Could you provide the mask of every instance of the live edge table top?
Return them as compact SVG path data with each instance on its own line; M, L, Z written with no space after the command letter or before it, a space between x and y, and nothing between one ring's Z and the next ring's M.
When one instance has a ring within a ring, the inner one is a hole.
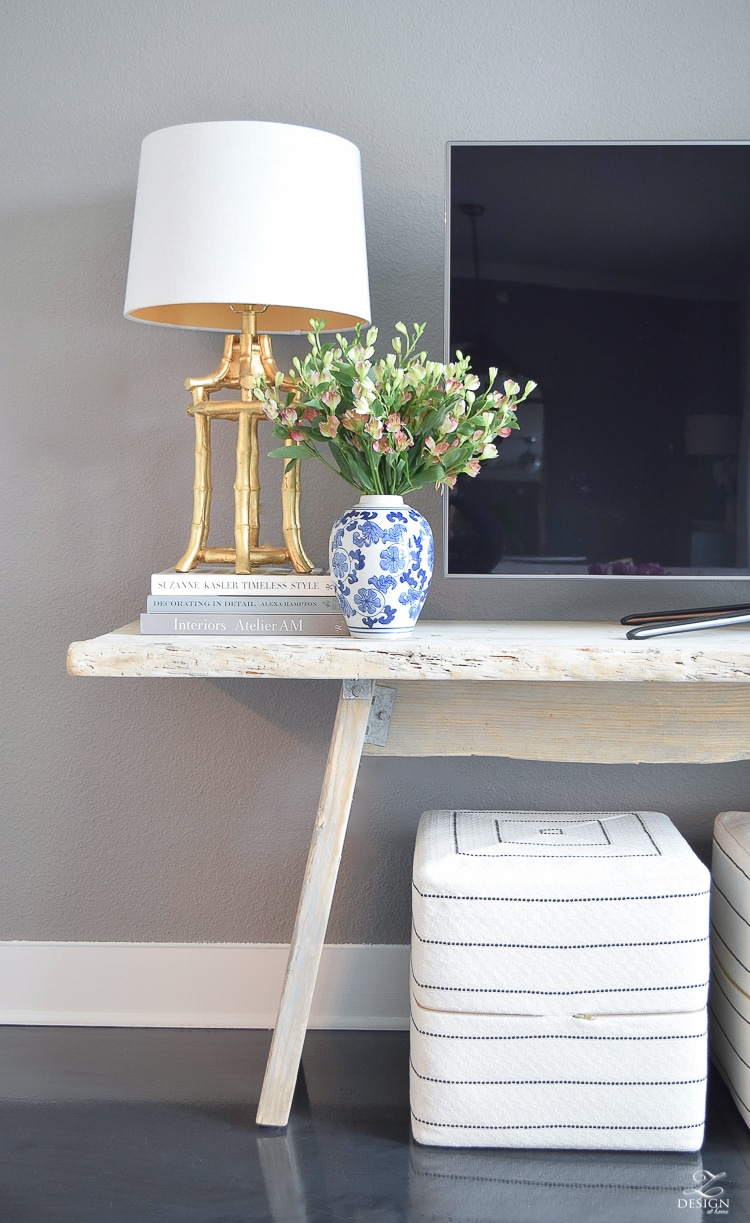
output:
M245 636L142 636L135 623L87 641L73 642L68 653L68 672L76 676L143 677L244 677L290 679L368 679L380 681L450 681L626 683L750 684L750 626L704 630L639 641L626 640L624 626L609 622L456 622L421 620L410 637L400 640L363 640L354 638Z

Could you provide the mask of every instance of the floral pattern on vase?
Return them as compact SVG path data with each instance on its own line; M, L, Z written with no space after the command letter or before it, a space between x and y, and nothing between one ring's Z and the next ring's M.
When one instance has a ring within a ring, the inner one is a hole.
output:
M344 513L334 525L330 540L330 565L337 595L351 635L355 637L381 636L391 638L408 636L413 630L428 592L434 561L434 544L431 528L422 514L405 504L402 496L364 495L356 506Z

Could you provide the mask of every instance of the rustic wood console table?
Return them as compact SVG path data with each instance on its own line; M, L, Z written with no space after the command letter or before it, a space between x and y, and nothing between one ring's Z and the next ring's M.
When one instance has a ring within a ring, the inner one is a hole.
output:
M135 624L69 648L68 671L79 676L295 678L343 681L257 1119L262 1126L287 1125L361 754L391 756L482 755L538 760L599 763L676 762L711 763L750 758L750 629L732 628L696 632L643 641L627 641L622 626L606 623L465 623L422 621L410 638L395 642L313 637L141 637Z

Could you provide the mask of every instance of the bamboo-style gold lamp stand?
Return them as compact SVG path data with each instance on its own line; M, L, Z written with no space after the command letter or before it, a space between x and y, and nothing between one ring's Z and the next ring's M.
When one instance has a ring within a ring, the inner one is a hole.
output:
M214 372L206 377L185 379L185 387L193 396L188 412L195 420L195 469L193 493L193 514L188 547L174 568L180 572L188 572L201 562L212 564L234 564L236 573L248 573L261 564L290 562L295 572L308 573L314 567L301 542L299 463L285 464L281 484L283 546L260 545L260 492L258 426L261 419L265 419L262 406L250 389L253 377L263 374L272 382L278 373L272 352L270 336L257 334L257 315L265 310L264 306L245 305L230 307L243 318L240 335L230 334L226 336L222 360ZM208 543L212 491L211 468L211 426L214 419L238 422L234 491L234 547L210 547ZM211 402L210 397L220 390L239 391L241 397ZM281 387L292 391L293 384L285 379Z

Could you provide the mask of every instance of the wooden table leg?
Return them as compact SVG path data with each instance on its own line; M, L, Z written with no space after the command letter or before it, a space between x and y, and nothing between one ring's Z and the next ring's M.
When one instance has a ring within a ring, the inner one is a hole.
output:
M326 929L329 917L358 769L364 743L373 691L372 681L345 681L339 701L287 965L286 974L256 1119L259 1125L285 1126L288 1121Z

